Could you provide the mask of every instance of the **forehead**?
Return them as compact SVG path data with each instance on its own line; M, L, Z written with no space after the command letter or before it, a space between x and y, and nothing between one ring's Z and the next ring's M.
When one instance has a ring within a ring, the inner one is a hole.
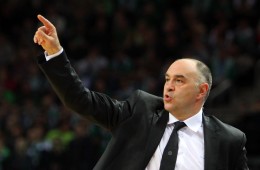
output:
M178 60L171 64L166 73L167 76L174 76L181 75L185 77L188 77L193 76L198 74L198 71L196 67L196 63L194 61L185 59L181 59L183 60Z

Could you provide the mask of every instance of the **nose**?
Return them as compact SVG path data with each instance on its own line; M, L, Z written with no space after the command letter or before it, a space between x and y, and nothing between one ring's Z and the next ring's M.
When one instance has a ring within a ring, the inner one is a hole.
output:
M169 91L174 91L175 87L173 82L171 81L165 83L165 87L166 91L171 92Z

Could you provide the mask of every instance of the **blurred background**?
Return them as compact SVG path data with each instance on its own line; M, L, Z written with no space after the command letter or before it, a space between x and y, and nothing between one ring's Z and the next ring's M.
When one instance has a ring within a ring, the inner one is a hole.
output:
M96 126L64 107L56 96L38 67L35 60L43 51L39 46L33 43L33 36L36 30L40 25L36 16L40 13L53 22L57 29L61 43L86 87L96 91L105 93L119 100L123 100L136 89L141 89L156 95L162 96L165 69L176 59L185 57L196 58L208 64L212 71L213 77L213 88L205 107L206 112L213 115L245 132L247 136L248 163L251 170L260 170L260 164L260 59L260 20L259 1L255 0L122 0L60 0L56 1L46 0L0 0L0 97L0 170L91 170L104 150L110 137L107 131Z

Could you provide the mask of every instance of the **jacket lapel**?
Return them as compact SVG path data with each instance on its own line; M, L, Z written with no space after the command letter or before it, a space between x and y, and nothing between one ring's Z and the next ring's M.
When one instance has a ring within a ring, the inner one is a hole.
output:
M205 158L204 162L205 170L215 170L217 167L217 163L219 156L218 157L219 153L219 134L217 133L218 129L210 120L207 116L203 115L203 121L204 127L203 125L204 131L204 136L205 154Z
M203 114L203 120L204 138L205 152L204 169L211 170L215 170L218 166L217 164L219 152L218 150L219 146L219 135L217 126L216 125L211 123L209 118ZM167 111L163 110L153 116L152 124L147 141L147 146L145 149L145 155L143 163L143 168L144 170L154 153L159 144L160 141L163 135L169 118L168 113Z
M145 168L149 162L159 144L161 139L163 135L169 118L169 114L167 111L163 110L162 111L158 111L160 112L156 114L155 113L152 122L152 124L147 141L147 146L145 149L144 166L143 170Z

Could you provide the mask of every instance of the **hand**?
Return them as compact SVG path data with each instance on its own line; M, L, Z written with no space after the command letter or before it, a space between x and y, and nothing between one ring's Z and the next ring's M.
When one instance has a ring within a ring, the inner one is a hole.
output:
M49 55L55 54L55 53L59 52L62 48L59 41L56 30L55 26L49 21L41 15L39 15L37 16L40 21L44 26L39 27L34 36L34 43L37 43L42 46L42 47L48 54Z

